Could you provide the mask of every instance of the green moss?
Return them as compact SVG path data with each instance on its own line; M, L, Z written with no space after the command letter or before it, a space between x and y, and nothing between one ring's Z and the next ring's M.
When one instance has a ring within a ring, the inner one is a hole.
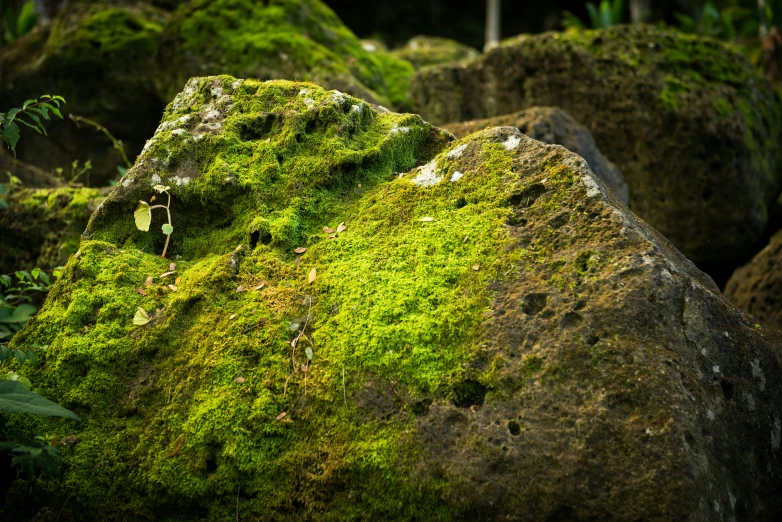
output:
M318 0L273 0L269 2L257 2L246 0L199 0L178 11L174 16L161 50L162 55L180 64L180 69L162 77L159 82L166 98L170 99L192 75L227 73L243 78L308 80L353 94L378 103L409 108L409 81L412 74L407 64L382 53L371 53L364 49L359 40L326 5Z
M504 228L514 152L485 137L472 137L476 159L458 182L422 187L412 182L417 170L401 178L397 174L431 159L445 177L455 173L448 136L415 116L373 112L357 100L304 83L243 81L224 77L194 80L167 111L163 125L122 186L93 217L87 235L42 310L13 342L49 344L43 362L28 374L41 392L80 413L85 423L58 427L59 434L75 434L79 443L64 452L68 470L61 488L73 494L73 506L89 506L90 516L173 519L183 503L197 511L179 516L219 520L232 515L238 488L242 513L281 520L378 518L448 520L452 515L440 499L449 491L446 478L415 476L419 448L409 439L415 418L406 413L416 402L436 397L473 402L495 383L497 367L474 376L464 370L479 353L480 326L492 296L489 283L516 272L527 255ZM161 277L171 261L158 257L163 239L156 214L149 234L134 230L132 212L136 199L149 199L156 177L171 186L175 275ZM402 391L408 399L393 424L384 422L363 396L364 383ZM197 134L202 117L214 109L222 114L220 134ZM136 328L131 321L138 306L151 313L151 323ZM315 355L304 373L305 347ZM323 232L344 222L347 229L338 233ZM232 104L221 105L221 96L229 94ZM303 330L295 350L290 343ZM308 248L297 259L296 246ZM187 166L193 176L182 181Z
M733 106L728 101L723 98L716 98L713 103L713 106L718 115L722 117L726 117L731 115L733 111Z
M430 65L445 64L473 58L479 55L478 51L457 41L439 37L427 36L416 36L410 40L402 47L391 51L391 55L411 63L417 69Z

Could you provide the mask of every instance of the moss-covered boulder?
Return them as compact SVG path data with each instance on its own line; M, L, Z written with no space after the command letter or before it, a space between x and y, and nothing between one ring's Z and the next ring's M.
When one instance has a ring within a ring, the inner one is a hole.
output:
M351 94L372 102L390 106L399 103L397 96L401 95L409 106L409 88L400 94L393 81L386 83L385 74L392 60L399 68L406 64L380 50L370 54L362 45L359 39L342 23L334 12L319 0L273 0L262 2L251 0L195 0L174 15L161 41L159 61L162 71L157 80L165 99L172 99L192 76L227 73L241 77L267 79L310 80ZM382 54L382 64L375 58L375 54ZM411 69L407 75L407 86L412 75Z
M29 270L36 267L49 270L66 264L69 257L77 251L80 239L90 217L108 193L109 189L77 188L60 187L39 189L11 187L8 195L4 196L9 207L0 211L0 273L4 274L23 269Z
M585 159L592 170L617 196L626 205L629 200L627 185L622 174L616 166L602 155L598 149L589 130L559 108L553 107L534 107L519 112L478 120L444 125L443 128L453 133L458 139L487 128L501 126L512 126L517 128L528 137L547 143L561 145Z
M771 84L760 75L742 55L717 40L634 24L591 31L520 36L509 40L469 64L441 66L420 71L413 80L414 106L426 120L436 124L490 117L534 106L558 105L591 131L600 150L620 167L630 188L630 208L660 231L694 261L709 269L716 263L730 269L754 252L767 220L767 204L779 193L780 104Z
M768 245L762 250L748 263L740 268L732 275L725 288L724 295L738 308L750 314L765 326L769 326L782 330L782 230L773 235Z
M480 53L473 48L456 41L445 38L432 36L417 36L412 38L402 47L392 50L391 54L412 63L416 69L431 65L445 64L457 62L477 57Z
M236 520L379 520L719 520L724 516L766 521L779 512L782 372L770 342L721 297L715 285L655 231L624 208L575 153L527 138L512 127L489 129L457 141L415 116L375 110L360 100L312 84L213 77L193 79L169 107L158 130L127 177L93 215L77 255L72 257L41 311L13 341L14 347L34 343L50 346L28 374L38 391L76 411L84 421L77 425L9 415L5 429L64 436L62 481L15 482L0 516L16 519L52 512L64 520ZM166 211L154 208L150 232L137 231L133 214L139 200L150 201L159 183L171 188L171 259L161 259Z
M165 104L157 94L154 79L154 58L158 39L168 14L144 2L89 2L81 0L72 2L62 10L51 24L43 25L11 45L0 48L0 98L4 110L20 106L26 99L45 94L63 95L67 101L63 111L65 119L47 123L48 136L39 136L28 129L18 146L19 158L50 172L59 167L67 167L74 160L91 160L93 166L92 179L98 183L115 177L122 158L109 139L94 128L86 125L78 128L66 115L73 114L94 120L108 128L113 135L122 141L129 156L134 158L156 127Z

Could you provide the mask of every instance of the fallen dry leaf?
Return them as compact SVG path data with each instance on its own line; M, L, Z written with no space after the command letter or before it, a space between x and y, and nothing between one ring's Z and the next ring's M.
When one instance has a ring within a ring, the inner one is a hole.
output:
M179 285L181 280L181 276L176 278L174 283L175 285Z
M170 284L168 286L169 290L170 289L174 292L178 291L178 287L176 285Z
M278 421L284 418L287 414L287 412L281 412L276 418Z
M336 230L337 234L338 233L344 232L347 228L347 227L344 222L341 222L338 226Z
M434 218L432 217L424 217L420 219L420 221L425 222L433 222L434 220Z
M147 294L147 292L140 287L135 289L137 290L136 291L143 296L146 296Z
M176 264L175 262L171 262L169 266L169 270L171 271L175 271L176 269Z
M336 233L332 234L331 233L328 237L328 239L332 239L336 238Z
M301 257L297 257L296 259L295 257L295 264L298 265L300 264L302 259Z
M308 371L308 366L307 364L303 364L301 367L302 372L307 373Z
M245 287L241 285L237 287L236 290L237 293L244 291Z
M306 252L307 248L303 247L298 247L294 249L294 253L301 254Z
M467 243L466 242L468 241L469 237L470 236L465 236L463 240L463 242Z
M480 265L478 264L474 264L473 266L472 264L472 269L476 271L478 271L480 269Z
M323 227L323 232L327 234L331 234L334 233L334 229L332 229L328 227Z
M153 284L154 279L153 276L148 276L145 282L145 286L152 286Z
M236 315L237 314L231 314L229 318L231 320L235 319Z
M259 290L263 288L266 284L266 282L264 281L258 284L258 285L254 287L254 290Z
M240 384L245 382L245 379L242 377L240 376L235 379L235 382L240 383Z
M310 284L314 282L316 278L317 274L317 272L316 268L313 267L309 273L308 280L308 281Z
M174 271L169 271L160 275L159 278L162 278L167 277L176 272Z

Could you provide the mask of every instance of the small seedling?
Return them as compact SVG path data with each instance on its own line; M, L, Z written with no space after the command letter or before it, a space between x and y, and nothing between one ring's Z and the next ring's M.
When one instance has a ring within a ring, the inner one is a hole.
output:
M169 244L170 238L173 231L173 227L171 223L170 202L171 202L170 187L155 184L154 189L158 194L165 194L169 197L166 205L151 205L144 201L140 201L134 212L135 223L138 229L142 231L148 231L151 223L151 210L157 208L162 208L166 209L168 219L168 223L162 225L162 231L167 236L163 252L161 257L165 258ZM154 195L151 201L156 200Z

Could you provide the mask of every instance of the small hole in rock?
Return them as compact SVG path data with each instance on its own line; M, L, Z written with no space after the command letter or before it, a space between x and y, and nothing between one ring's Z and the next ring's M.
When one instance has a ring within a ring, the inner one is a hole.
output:
M468 408L471 406L479 406L483 405L487 388L482 384L473 380L465 380L455 385L453 389L453 396L452 401L455 406L459 408Z
M519 423L513 420L512 420L508 422L508 429L511 435L516 436L520 435L521 431L521 428Z

